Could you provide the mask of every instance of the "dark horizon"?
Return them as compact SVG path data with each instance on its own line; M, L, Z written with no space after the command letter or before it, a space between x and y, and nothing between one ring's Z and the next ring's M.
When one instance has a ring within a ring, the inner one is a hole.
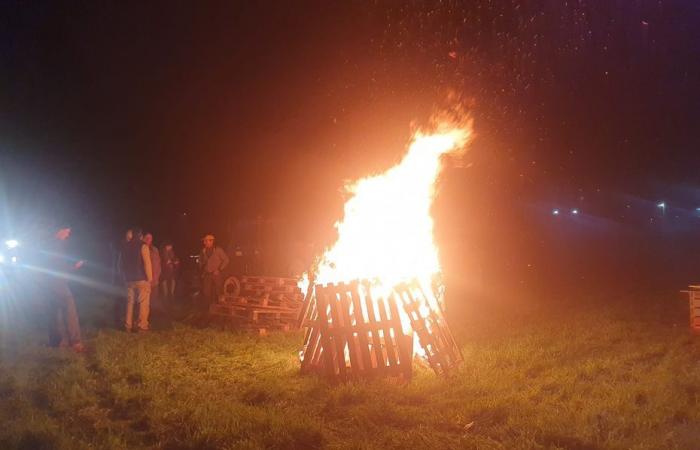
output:
M655 203L665 199L687 222L682 227L694 229L695 207L700 206L698 119L700 115L700 6L694 1L628 3L623 1L525 5L515 2L451 2L440 4L277 2L263 6L227 2L202 6L153 2L145 5L119 3L5 2L0 55L0 175L5 202L3 224L18 227L35 217L62 215L102 239L116 239L128 225L138 224L164 237L190 236L194 245L201 234L212 231L224 236L259 217L281 224L289 240L328 242L340 213L342 182L384 170L399 159L415 125L425 126L432 113L450 105L444 99L456 93L473 116L477 136L462 166L446 170L436 208L437 234L459 246L509 241L519 232L537 234L552 208L580 208L595 226L644 228L657 213ZM622 216L628 205L636 209L634 223ZM476 229L497 229L485 239Z

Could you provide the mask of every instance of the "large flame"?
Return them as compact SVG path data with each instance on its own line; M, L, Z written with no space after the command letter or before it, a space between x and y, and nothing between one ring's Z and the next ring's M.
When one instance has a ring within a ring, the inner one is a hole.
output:
M415 133L406 153L400 163L381 174L361 179L346 186L350 197L344 205L344 218L336 224L339 239L321 258L315 278L315 283L324 283L364 279L373 280L375 285L388 289L403 281L416 278L423 286L429 286L433 276L440 273L438 253L433 234L433 219L430 212L436 189L436 182L443 166L443 155L464 149L472 135L470 121L458 124L440 123L430 133L419 131Z

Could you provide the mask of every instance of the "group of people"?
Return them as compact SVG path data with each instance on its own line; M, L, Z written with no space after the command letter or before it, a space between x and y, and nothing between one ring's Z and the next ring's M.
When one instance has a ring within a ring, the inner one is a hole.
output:
M126 232L124 241L119 252L117 265L118 281L126 288L126 307L124 324L127 332L135 331L144 332L149 329L149 321L151 300L160 297L165 303L175 297L177 278L180 262L175 253L172 243L165 243L162 247L162 253L153 243L153 233L142 233L140 229L131 229ZM134 308L138 303L138 323L134 329Z
M151 311L151 300L158 298L164 305L175 298L180 262L170 242L163 243L160 250L153 244L153 234L133 228L127 231L119 249L116 265L116 282L118 290L123 290L126 303L123 309L123 324L126 331L143 333L149 331L149 319ZM71 227L66 225L58 228L54 235L47 254L51 255L47 265L47 291L50 308L50 319L49 336L51 345L61 347L72 347L77 353L84 350L75 300L67 282L73 277L71 273L81 268L85 262L72 260L67 256L66 243L71 234ZM197 303L200 309L208 309L209 304L216 301L223 290L224 272L230 261L224 249L215 245L215 237L209 233L202 240L203 246L198 258L200 289Z

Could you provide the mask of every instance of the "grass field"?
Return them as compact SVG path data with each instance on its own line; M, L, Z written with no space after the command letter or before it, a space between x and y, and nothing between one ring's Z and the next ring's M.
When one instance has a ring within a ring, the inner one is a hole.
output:
M210 329L196 329L177 323L144 336L128 335L115 329L99 329L90 324L102 323L97 312L110 309L94 298L82 299L80 307L90 353L79 356L67 351L47 348L43 328L30 322L2 329L0 339L0 449L139 449L338 448L625 449L700 448L700 338L688 335L684 305L671 294L616 300L615 307L597 303L568 301L564 307L527 309L514 306L467 308L453 322L467 362L449 379L438 378L426 368L418 366L414 380L408 386L381 380L334 386L312 376L300 376L297 356L301 334L274 335L261 338Z

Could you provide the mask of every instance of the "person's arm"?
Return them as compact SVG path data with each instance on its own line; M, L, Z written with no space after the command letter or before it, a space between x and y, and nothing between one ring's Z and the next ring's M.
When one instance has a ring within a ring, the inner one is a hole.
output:
M227 266L229 263L229 259L227 255L223 249L219 247L218 249L220 258L222 262L221 263L219 268L218 269L219 271L223 271Z
M149 248L145 244L141 246L141 254L143 259L144 267L146 274L147 281L150 283L153 279L153 275L152 266Z
M205 258L206 258L206 254L204 250L202 250L199 255L198 259L197 260L199 267L200 271L203 269L206 263Z

